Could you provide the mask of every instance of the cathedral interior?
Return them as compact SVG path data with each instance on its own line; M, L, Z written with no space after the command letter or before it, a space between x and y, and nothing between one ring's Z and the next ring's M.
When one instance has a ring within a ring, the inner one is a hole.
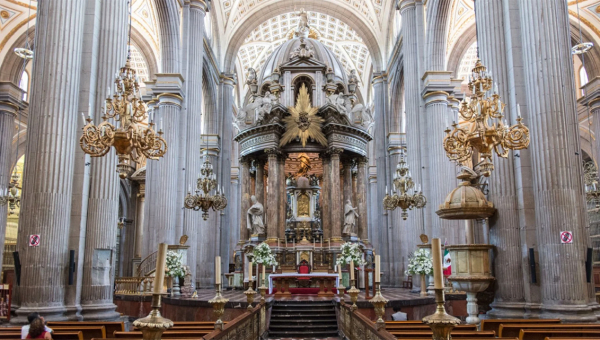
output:
M600 337L600 143L594 135L600 132L600 0L0 0L0 241L1 245L0 338L30 322L31 313L40 313L55 339L127 338L152 339L384 339L455 337L542 339Z

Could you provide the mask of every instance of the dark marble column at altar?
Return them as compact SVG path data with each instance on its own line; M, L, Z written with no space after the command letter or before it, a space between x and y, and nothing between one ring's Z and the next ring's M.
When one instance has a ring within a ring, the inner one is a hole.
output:
M532 169L534 174L533 186L540 271L542 314L576 322L596 322L597 318L590 307L590 302L594 301L593 283L586 283L585 254L590 244L583 190L581 162L576 104L569 15L566 2L561 0L520 0L520 21L522 29L523 60L526 85L528 118L525 122L531 130ZM573 244L561 244L560 235L566 225L573 234Z
M278 162L277 180L277 184L276 188L278 189L279 201L277 208L278 210L278 220L277 235L271 236L277 238L281 238L285 237L286 222L286 210L287 194L285 180L285 162L288 155L284 153L279 157Z
M279 159L281 152L279 149L268 149L264 151L268 154L268 185L267 206L268 206L266 219L267 233L268 239L272 239L277 238L279 222L279 214L278 205L283 204L282 200L280 198L280 191L278 187L279 183L279 173L280 169L279 164Z
M331 207L330 203L331 181L330 161L329 154L325 153L321 153L320 158L322 159L323 173L323 177L321 185L321 203L322 219L323 237L327 239L331 238L332 234L331 231Z
M240 165L240 171L241 191L240 212L241 216L240 223L240 240L249 240L250 232L247 228L247 221L246 217L247 211L251 206L250 201L250 194L251 190L250 183L250 159L247 157L241 157L239 161ZM268 217L266 222L268 224Z
M264 204L265 200L264 201L265 196L264 177L264 162L261 160L256 160L255 163L256 168L255 179L255 195L258 201L262 204Z
M329 171L331 175L330 188L330 204L331 238L337 240L341 240L343 224L343 194L341 188L339 172L340 172L340 154L344 151L341 149L331 148L327 151L330 154Z
M64 320L66 282L68 263L68 239L70 223L74 155L78 115L77 110L81 63L85 1L54 0L38 2L35 40L36 52L33 69L28 129L27 134L28 146L26 152L23 182L27 183L23 189L21 210L17 246L21 261L20 307L11 322L25 324L28 313L39 312L48 320ZM28 246L29 235L40 234L40 247ZM48 115L48 108L53 108L52 114ZM47 71L51 67L56 73Z
M368 159L365 157L359 157L357 165L356 186L356 202L358 209L359 214L358 221L358 229L357 227L359 238L364 239L368 239L368 198L367 194L368 166Z

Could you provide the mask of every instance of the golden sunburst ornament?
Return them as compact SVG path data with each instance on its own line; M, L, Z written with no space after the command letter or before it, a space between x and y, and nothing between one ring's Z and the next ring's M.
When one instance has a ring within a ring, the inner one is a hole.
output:
M327 146L327 139L321 131L321 126L324 121L324 119L316 115L318 108L311 106L309 94L305 84L302 84L299 93L295 107L287 107L291 115L282 119L286 127L286 131L282 137L280 144L281 147L289 143L296 138L299 138L302 144L304 148L309 138L312 138L324 146Z

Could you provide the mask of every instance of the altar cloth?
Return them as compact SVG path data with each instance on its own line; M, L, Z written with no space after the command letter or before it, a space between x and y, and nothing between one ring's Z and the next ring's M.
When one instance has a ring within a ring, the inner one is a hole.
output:
M271 274L268 279L269 281L269 289L268 294L272 294L273 288L273 283L272 278L293 277L335 277L336 279L336 287L340 286L339 285L339 278L338 274L332 273L312 273L308 274L292 273L283 273L281 274Z

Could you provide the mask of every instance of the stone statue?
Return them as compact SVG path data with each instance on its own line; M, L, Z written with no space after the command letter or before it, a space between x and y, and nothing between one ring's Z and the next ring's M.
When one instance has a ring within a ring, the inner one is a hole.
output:
M356 74L356 70L351 70L350 74L348 78L348 82L351 83L358 84L358 78Z
M317 186L319 185L319 181L318 177L314 174L311 174L309 177L310 186Z
M348 199L345 206L345 218L344 225L343 234L350 235L351 235L355 234L354 227L355 229L356 221L356 217L360 217L356 211L357 208L351 206L351 201Z
M342 114L347 116L347 112L345 95L341 94L333 94L329 96L328 95L327 100L328 104L332 105Z
M270 113L273 106L273 103L277 101L277 97L273 95L268 91L262 96L257 96L253 102L248 103L244 109L240 109L235 119L238 127L242 127L246 125L247 115L250 113L254 113L255 120L255 124L256 124L262 121L266 115Z
M257 80L257 75L255 69L251 68L249 68L248 71L247 84L256 84Z
M307 12L306 13L302 7L299 12L295 13L295 16L299 17L298 24L296 31L296 33L308 33L310 28L308 23Z
M247 227L251 232L252 235L256 235L265 234L265 230L263 220L264 209L262 203L258 202L255 196L251 196L251 201L253 205L248 209L247 214Z
M287 177L286 180L286 185L292 187L297 185L297 183L296 179L292 173L290 172Z

